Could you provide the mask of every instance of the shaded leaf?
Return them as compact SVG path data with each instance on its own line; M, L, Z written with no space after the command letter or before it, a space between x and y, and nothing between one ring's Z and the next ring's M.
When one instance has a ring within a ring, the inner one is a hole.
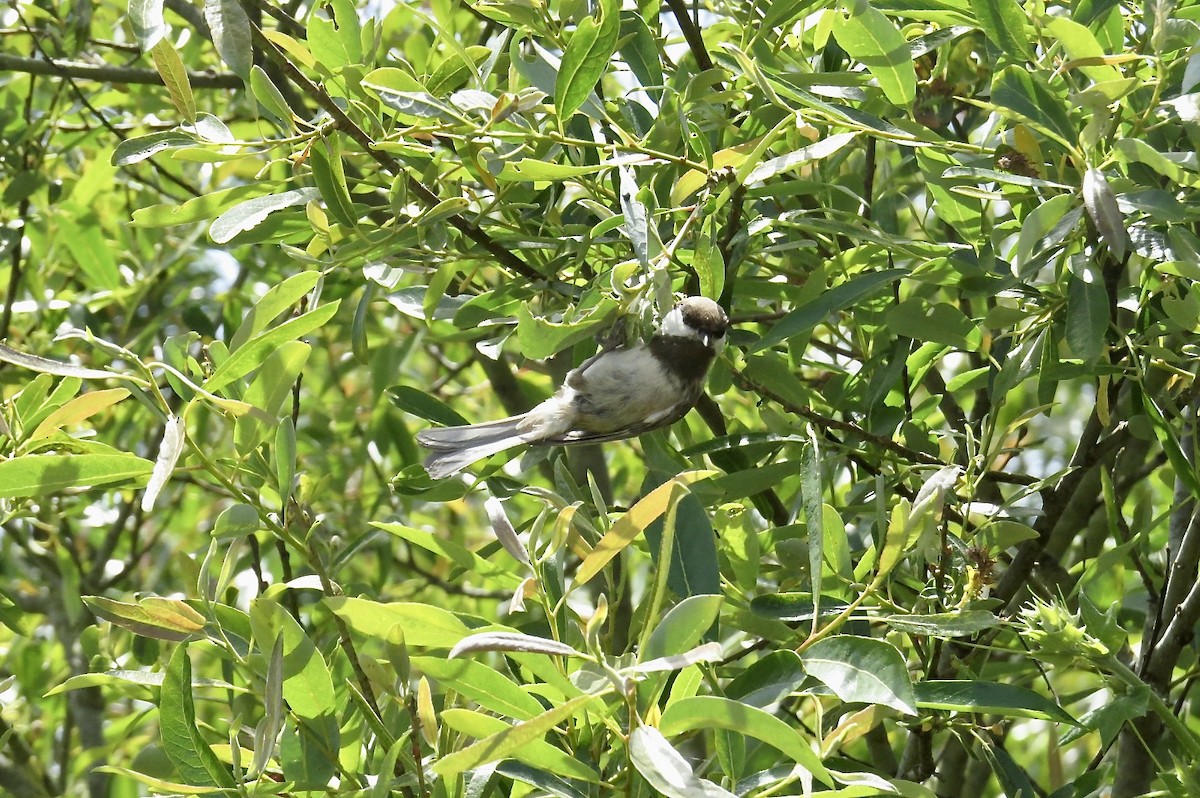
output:
M229 788L234 788L234 782L229 769L221 763L203 738L196 722L192 695L191 666L186 645L178 645L165 670L159 705L160 731L163 750L184 781L190 785Z
M321 196L318 188L302 188L281 193L246 200L224 212L214 220L209 229L209 235L215 243L227 243L239 234L253 229L262 223L274 212L306 203Z
M1035 718L1078 725L1076 721L1056 703L1027 688L1009 684L966 680L930 681L915 683L914 691L917 707L951 711L997 714L1008 717L1022 717Z
M669 798L737 798L732 794L710 781L698 777L684 758L671 746L662 733L652 727L640 725L630 734L629 745L630 758L635 768L658 793Z
M204 0L204 15L209 27L213 42L222 60L236 74L243 79L247 79L253 63L250 22L239 0Z
M913 715L917 713L912 683L904 659L896 648L885 641L848 635L840 635L817 641L800 655L807 673L821 681L843 701L849 703L874 703L891 707L904 714Z
M150 477L154 467L150 461L130 454L39 454L18 456L0 462L0 498L32 497L61 492L70 489L79 489L125 483L137 487Z

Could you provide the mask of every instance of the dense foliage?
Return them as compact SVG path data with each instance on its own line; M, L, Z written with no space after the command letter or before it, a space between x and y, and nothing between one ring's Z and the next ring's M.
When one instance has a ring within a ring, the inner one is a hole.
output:
M1196 710L1200 472L1195 463L1200 186L1200 3L1012 0L789 0L734 3L436 0L427 4L230 0L12 0L0 9L0 338L0 784L14 797L213 793L447 796L1089 795L1200 794L1200 719ZM679 294L717 298L737 324L696 411L672 428L604 447L529 450L490 458L462 478L430 480L412 434L431 423L487 420L530 408L617 327L644 336Z

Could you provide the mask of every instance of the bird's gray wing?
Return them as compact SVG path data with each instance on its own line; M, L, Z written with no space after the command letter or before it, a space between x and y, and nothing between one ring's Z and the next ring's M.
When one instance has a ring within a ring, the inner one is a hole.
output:
M534 446L574 445L605 442L632 438L671 425L685 416L695 403L697 397L686 397L668 408L657 413L637 424L616 431L603 433L593 433L581 430L573 430L562 435L529 442Z

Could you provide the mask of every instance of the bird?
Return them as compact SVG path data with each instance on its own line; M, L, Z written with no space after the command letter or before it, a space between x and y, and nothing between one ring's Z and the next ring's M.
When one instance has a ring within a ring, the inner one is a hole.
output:
M724 347L730 319L718 303L706 297L694 296L681 300L664 318L650 341L604 349L569 372L555 394L524 414L485 423L426 429L417 433L416 440L432 452L425 462L426 471L434 480L452 476L476 461L520 445L541 446L587 444L631 438L671 424L683 417L702 395L709 366Z

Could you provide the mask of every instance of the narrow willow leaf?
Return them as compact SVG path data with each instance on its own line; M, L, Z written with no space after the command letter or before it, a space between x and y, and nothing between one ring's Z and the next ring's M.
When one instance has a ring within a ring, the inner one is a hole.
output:
M249 83L252 93L259 104L275 117L285 124L292 125L293 114L282 93L261 67L254 65L251 69L249 77Z
M839 133L827 137L815 143L778 157L767 160L756 166L744 180L747 184L765 180L807 163L824 159L842 149L857 137L858 133Z
M296 620L281 604L270 599L259 598L254 600L250 612L250 621L256 643L261 651L266 652L268 645L273 649L278 639L283 640L283 697L291 711L303 719L315 721L335 715L337 704L331 675L321 653ZM326 740L330 747L336 749L337 740Z
M677 671L702 662L720 662L724 656L721 645L714 642L702 644L680 654L670 655L642 661L638 664L624 670L623 672L641 674L669 671Z
M775 323L774 327L747 350L747 354L758 352L814 327L832 313L846 309L882 287L899 279L909 273L904 269L891 269L877 272L871 272L859 275L846 282L821 293L818 299L792 311Z
M594 784L599 783L599 775L577 758L574 752L569 752L540 739L529 741L512 751L511 756L531 767L537 767L560 776ZM442 722L451 729L478 739L485 738L505 731L509 726L506 721L480 712L459 708L446 708L440 715ZM538 714L545 710L539 706Z
M457 616L447 610L432 605L406 602L381 603L358 598L337 597L324 599L324 604L333 612L346 621L352 629L366 636L387 640L393 626L399 624L404 630L406 644L409 648L418 647L451 648L470 633L467 627Z
M229 345L230 352L235 351L252 338L263 331L277 318L294 307L297 303L317 285L321 277L321 272L313 270L298 273L269 289L254 305L230 340Z
M152 510L159 494L167 483L184 448L186 437L185 421L181 416L170 415L167 420L164 433L150 479L142 498L141 507L144 513Z
M148 460L129 454L33 454L14 457L0 462L0 498L26 498L61 492L70 489L79 489L123 483L138 486L148 480L154 465Z
M487 763L506 758L512 753L533 740L539 740L549 731L595 699L593 695L580 695L528 721L508 728L475 743L464 749L445 755L434 764L433 770L442 777L446 778Z
M1089 363L1093 363L1103 354L1111 315L1109 296L1099 267L1085 256L1072 259L1072 268L1067 278L1068 284L1066 314L1066 339L1074 355Z
M803 735L797 730L763 709L727 698L715 696L696 696L675 701L662 715L659 728L664 735L673 736L697 729L721 728L759 740L783 752L811 774L808 778L805 793L811 788L812 775L828 784L832 783L831 777Z
M802 454L801 475L801 494L803 506L808 546L810 577L810 590L813 600L814 621L813 626L814 632L820 611L825 537L822 497L823 493L820 456L817 436L813 433Z
M146 637L177 642L191 639L202 631L205 625L205 618L181 600L156 597L147 597L134 604L96 596L83 596L83 600L90 610L98 616L120 627Z
M503 632L487 632L468 636L455 645L447 655L450 660L470 653L494 651L536 653L559 656L586 657L586 655L566 644L553 640L519 633Z
M32 433L27 437L27 441L37 441L50 436L58 430L81 422L123 400L129 396L130 392L122 387L88 392L76 397L57 408L43 419Z
M1029 38L1025 30L1027 16L1016 0L970 0L971 9L988 39L1008 55L1019 61L1030 61L1032 57L1029 46Z
M330 213L339 223L348 228L354 228L357 223L356 216L347 183L340 151L335 139L324 139L315 143L311 149L311 162L313 177Z
M981 681L953 680L949 681L930 681L917 683L914 688L917 705L924 708L952 711L997 714L1009 717L1022 717L1035 718L1078 725L1077 721L1056 703L1029 689L1015 685Z
M723 595L696 595L688 597L671 608L651 634L639 656L639 661L681 654L698 644L716 621L724 601Z
M296 434L291 416L286 416L279 422L276 432L274 449L272 454L275 462L277 489L281 500L285 505L291 499L296 473L297 453Z
M160 152L196 144L196 139L183 133L172 131L166 131L128 139L121 142L114 148L110 161L113 166L126 166L146 160Z
M128 7L128 18L135 37L142 52L150 52L166 33L167 29L163 14L164 0L130 0Z
M1071 147L1078 135L1069 115L1066 101L1052 92L1039 77L1035 77L1022 66L1010 66L999 71L993 79L991 91L992 103L1013 112L1018 120L1028 122L1067 147Z
M247 777L252 779L263 773L276 751L279 735L284 723L285 711L283 692L284 674L283 656L284 652L284 640L281 634L276 640L268 663L263 696L264 716L255 730L255 743L254 756Z
M1128 239L1125 228L1124 217L1118 207L1116 197L1100 169L1090 168L1084 174L1082 189L1085 206L1101 237L1116 260L1123 261L1127 250Z
M267 219L270 214L280 210L304 204L320 197L320 191L316 188L303 188L255 198L243 202L227 210L214 220L209 229L209 235L215 243L227 243L240 233L253 229Z
M214 393L259 367L272 351L285 342L297 339L321 327L335 315L340 301L335 301L303 314L255 337L239 348L220 364L204 385L205 390Z
M485 502L485 508L493 533L506 551L515 559L527 567L532 568L532 564L527 551L517 535L516 531L504 510L502 502L494 496L490 496Z
M856 2L849 16L837 13L833 21L833 34L839 45L853 58L863 64L877 81L889 101L896 106L909 106L916 97L916 74L907 41L891 20L880 11L864 2Z
M645 205L637 199L638 186L633 169L622 165L619 169L620 200L624 221L622 228L629 239L638 262L645 268L649 270L649 244L650 230Z
M181 115L191 124L196 120L196 104L186 69L178 53L169 40L163 38L152 49L153 62L167 89L172 102Z
M671 501L681 499L684 492L683 487L712 475L710 471L692 471L681 474L660 486L637 502L614 524L582 562L575 575L574 583L575 587L583 586L627 546L654 521L665 514Z
M561 121L565 123L584 103L608 67L612 55L616 48L620 31L619 4L604 1L601 5L600 20L588 16L581 20L568 42L562 58L554 88L555 105Z
M966 610L966 611L916 615L886 615L877 618L892 628L908 633L943 638L969 636L984 630L998 626L1001 622L995 615L985 610Z
M713 783L696 775L685 758L677 752L657 729L642 725L633 730L629 740L630 759L638 771L659 794L668 798L737 798L733 794Z
M213 751L204 741L196 721L192 694L191 667L186 645L178 645L165 670L159 705L160 734L164 752L186 783L197 786L206 786L232 789L235 783L228 768L220 762Z
M800 655L806 672L826 685L844 702L880 704L891 707L906 715L917 715L912 683L903 657L895 647L883 640L846 635L840 635L817 641Z
M542 713L544 709L540 702L500 672L480 662L467 659L450 660L446 658L427 656L410 657L411 665L448 688L452 689L487 710L519 720L528 720Z
M204 0L204 15L210 29L215 47L223 62L236 74L243 79L247 79L253 62L250 21L238 0Z

